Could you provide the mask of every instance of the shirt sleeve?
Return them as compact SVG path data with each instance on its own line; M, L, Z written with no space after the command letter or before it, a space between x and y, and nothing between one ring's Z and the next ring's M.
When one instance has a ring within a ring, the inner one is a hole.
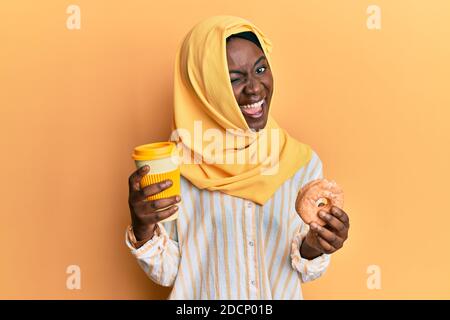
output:
M294 236L291 247L291 262L292 266L296 271L300 273L301 277L301 281L305 283L316 279L323 275L329 265L330 261L330 254L323 254L311 260L305 259L300 255L300 251L301 245L307 234L309 230L309 226L303 222L302 225L299 229Z
M178 242L170 238L168 233L164 225L169 226L176 229L176 220L167 222L158 223L155 231L153 237L137 249L134 245L135 239L131 226L127 227L125 241L131 251L132 255L136 258L139 265L151 280L160 285L165 286L172 286L177 275L180 258L180 252Z
M308 282L316 279L324 274L330 262L330 254L323 254L313 259L309 260L301 257L300 251L301 245L309 230L309 225L308 225L302 221L301 227L299 229L295 234L291 246L291 263L293 268L301 274L301 282ZM311 162L311 171L307 173L309 178L304 181L303 185L313 180L323 178L323 172L322 163L317 154L314 151Z

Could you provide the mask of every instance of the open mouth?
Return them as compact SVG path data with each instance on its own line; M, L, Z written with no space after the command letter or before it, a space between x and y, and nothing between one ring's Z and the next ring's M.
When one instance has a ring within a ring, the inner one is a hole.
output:
M264 108L266 105L265 97L263 99L257 102L250 105L245 105L240 107L244 115L250 118L257 119L261 117L264 113Z

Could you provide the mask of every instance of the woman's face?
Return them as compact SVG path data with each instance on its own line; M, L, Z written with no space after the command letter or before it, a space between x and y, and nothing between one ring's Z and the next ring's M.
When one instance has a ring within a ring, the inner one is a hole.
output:
M264 128L267 122L269 108L273 91L273 80L270 68L264 54L260 48L252 42L241 38L231 38L227 43L227 57L230 79L235 98L248 125L252 129L256 131Z

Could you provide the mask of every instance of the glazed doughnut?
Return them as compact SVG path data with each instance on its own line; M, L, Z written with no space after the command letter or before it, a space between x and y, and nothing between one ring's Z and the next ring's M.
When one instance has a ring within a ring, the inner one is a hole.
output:
M318 180L313 180L306 184L298 193L295 205L296 211L304 222L309 225L310 223L315 222L322 226L326 225L326 222L319 218L318 214L319 210L323 210L329 213L332 206L343 208L343 190L333 181L329 181L325 179L316 179Z

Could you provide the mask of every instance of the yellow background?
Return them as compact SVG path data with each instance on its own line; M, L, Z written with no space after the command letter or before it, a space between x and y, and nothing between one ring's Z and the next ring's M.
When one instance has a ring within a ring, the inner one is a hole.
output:
M213 14L230 14L244 17L256 24L274 42L273 67L277 105L273 105L273 115L294 137L311 145L323 160L326 177L337 180L345 190L347 211L351 217L350 237L344 248L333 256L330 268L321 279L304 285L305 298L367 299L418 298L450 298L450 207L448 203L450 147L450 1L323 1L312 0L272 1L211 0L181 1L20 1L1 1L0 8L0 131L1 151L0 298L84 299L119 298L166 298L170 290L157 286L147 279L124 244L124 230L129 221L127 177L135 169L130 154L134 146L167 138L171 118L173 67L176 48L187 31L198 21ZM81 290L66 290L66 267L73 264L81 267ZM66 29L67 8L72 3L81 8L81 30ZM368 30L366 8L372 4L381 7L381 30ZM370 264L381 267L381 290L369 290L366 283Z

